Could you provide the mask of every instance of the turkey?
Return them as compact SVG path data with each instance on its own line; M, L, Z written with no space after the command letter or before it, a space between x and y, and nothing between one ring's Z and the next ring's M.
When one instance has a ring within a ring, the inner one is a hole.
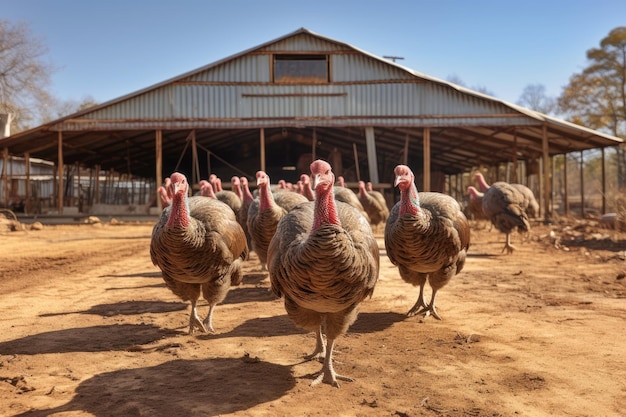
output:
M467 211L466 215L468 219L477 220L486 220L482 207L482 201L484 193L480 192L476 188L472 186L467 186Z
M242 191L240 178L234 175L231 179L232 188L232 192L235 193L240 200L243 201L243 191Z
M338 380L349 381L353 379L336 374L333 365L333 349L337 338L346 332L348 328L357 318L359 304L373 293L379 272L379 248L368 223L355 208L333 198L334 175L329 164L318 159L311 164L311 172L314 177L316 197L314 201L298 205L281 220L268 249L268 266L272 291L279 297L283 297L287 314L297 327L316 332L316 348L308 359L325 358L321 373L310 385L326 383L339 388Z
M270 178L264 171L258 171L256 175L259 197L254 200L249 207L248 212L247 224L252 244L252 248L257 255L264 270L267 262L267 250L270 242L273 236L279 221L288 212L274 201L274 195L271 191Z
M306 197L300 194L293 191L283 190L284 191L273 192L273 197L276 204L281 207L287 212L291 211L294 208L301 203L310 201Z
M413 316L419 314L431 315L437 319L442 320L436 309L436 296L438 291L463 269L470 244L470 229L468 221L456 200L445 194L433 192L418 192L414 182L414 174L407 165L398 165L394 170L396 186L400 189L401 199L391 210L386 225L384 236L385 247L390 261L399 268L400 277L406 282L420 288L418 298L415 304L406 315ZM424 287L427 280L432 290L430 303L426 304L424 300Z
M525 199L523 193L513 186L505 182L496 182L491 185L484 194L482 204L483 211L486 218L490 220L494 227L501 232L506 234L506 241L503 250L510 254L516 249L511 243L510 238L511 233L517 228L519 232L530 232L530 225L527 215L524 209Z
M366 190L366 186L364 181L358 181L359 189L358 198L369 217L371 224L376 230L380 224L385 224L390 213L383 195L379 193L375 194L372 192Z
M191 301L191 312L189 322L189 333L193 334L195 327L204 332L214 332L212 317L216 305L223 301L232 285L239 285L242 280L241 266L248 252L245 236L232 211L223 203L217 200L200 196L188 197L188 185L185 175L174 172L171 176L171 205L163 211L152 232L150 252L152 262L161 269L163 278L168 288L184 301ZM202 322L197 314L197 303L201 292L209 305L209 313Z
M302 183L302 187L300 192L310 201L312 201L315 199L315 195L313 190L311 187L310 176L306 174L301 174L301 175L300 179Z
M540 213L539 212L539 205L531 189L526 186L522 184L517 183L513 183L512 186L518 189L523 196L523 203L522 205L526 213L529 218L538 218Z
M384 196L381 192L374 190L373 191L373 186L372 182L367 182L366 185L366 189L371 196L377 199L380 203L382 205L387 208L387 212L389 211L388 208L387 202Z
M489 188L489 184L486 181L482 173L478 172L477 171L474 175L474 179L475 179L478 185L478 188L481 193L483 193Z
M165 178L163 186L160 186L157 190L159 197L161 201L161 208L164 209L170 205L171 203L172 196L170 195L171 185L171 181L169 177Z
M334 189L334 195L336 200L349 204L356 208L366 219L370 224L370 219L368 214L365 210L363 206L356 193L349 188L342 186L335 186Z
M535 218L539 218L539 205L531 189L526 186L522 184L516 183L511 183L511 185L516 188L522 193L523 197L523 201L522 206L526 213L528 217ZM478 183L480 191L483 193L490 187L481 172L477 172L474 177Z
M215 198L225 203L232 209L234 213L238 213L240 209L242 204L242 200L234 191L228 190L224 190L222 187L221 179L213 174L212 174L209 181L213 187L215 192Z
M250 234L248 230L247 222L249 206L253 203L254 198L249 188L248 179L245 177L241 177L240 182L242 190L242 205L239 211L236 216L239 223L243 229L246 236L249 250L253 250L252 245Z

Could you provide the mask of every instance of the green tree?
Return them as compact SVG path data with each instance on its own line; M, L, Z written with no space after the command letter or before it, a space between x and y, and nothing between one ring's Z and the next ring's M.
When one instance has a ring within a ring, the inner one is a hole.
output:
M619 137L626 138L626 27L617 27L601 40L599 48L593 48L587 51L588 66L579 73L573 75L558 100L560 112L573 122L595 129L608 132ZM626 149L621 146L616 149L617 159L618 183L620 188L626 187Z
M42 41L34 37L28 25L22 22L16 24L0 19L0 113L7 113L12 114L12 131L19 131L25 129L38 120L41 110L51 105L54 100L48 90L51 74L54 70L53 66L44 59L48 51Z

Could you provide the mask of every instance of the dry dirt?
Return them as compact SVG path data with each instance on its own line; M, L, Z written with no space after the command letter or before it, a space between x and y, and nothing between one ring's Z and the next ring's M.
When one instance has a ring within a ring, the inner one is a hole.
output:
M244 284L232 290L213 318L217 334L187 334L189 306L176 298L164 285L148 254L152 224L91 224L68 226L46 226L39 231L0 232L0 415L5 416L529 416L619 416L626 412L626 233L616 233L573 221L551 226L537 225L526 243L514 236L517 251L512 255L501 255L504 236L481 225L473 228L470 254L464 271L439 293L437 306L443 320L404 316L417 297L417 289L403 283L385 255L381 233L381 273L373 298L363 303L359 319L337 343L336 371L356 378L336 388L323 384L311 388L312 375L322 367L318 362L302 362L302 356L313 351L315 337L294 327L286 315L281 301L271 296L268 278L254 257L246 264ZM207 304L200 304L201 315L207 314Z

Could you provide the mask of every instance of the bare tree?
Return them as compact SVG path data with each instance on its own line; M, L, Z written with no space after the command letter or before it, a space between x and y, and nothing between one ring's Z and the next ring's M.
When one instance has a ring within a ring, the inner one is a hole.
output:
M63 100L52 98L46 108L40 110L39 118L41 123L46 123L51 121L74 113L94 106L99 105L91 95L86 95L80 101L72 99Z
M460 86L465 87L480 93L490 96L495 97L495 94L488 89L487 87L478 85L471 87L467 87L467 86L462 79L455 74L454 74L447 77L447 81Z
M30 123L37 120L39 112L54 102L48 90L51 80L50 75L56 69L44 59L48 51L45 45L33 35L28 25L22 22L16 24L0 19L0 113L9 113L13 115L12 122L12 131L19 131L29 127Z
M552 114L556 109L556 99L547 96L545 92L545 86L541 84L531 84L526 86L517 102L518 105L531 109L544 114Z

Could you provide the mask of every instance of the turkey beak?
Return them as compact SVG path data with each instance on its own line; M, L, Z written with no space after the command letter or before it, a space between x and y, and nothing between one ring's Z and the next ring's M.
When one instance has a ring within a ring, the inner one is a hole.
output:
M401 182L402 179L402 176L401 175L397 175L399 176L396 176L394 183L394 187L399 185L398 184Z
M322 177L321 174L316 174L314 177L314 181L313 183L314 187L312 188L316 188L317 186L320 182Z

